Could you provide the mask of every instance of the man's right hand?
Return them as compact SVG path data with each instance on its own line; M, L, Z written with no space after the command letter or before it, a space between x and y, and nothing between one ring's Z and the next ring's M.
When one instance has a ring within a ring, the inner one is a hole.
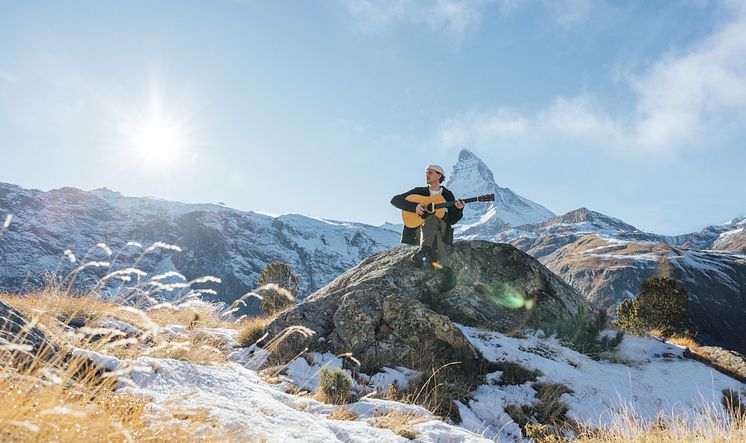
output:
M426 209L424 205L420 203L419 203L416 208L416 211L417 215L422 216L426 211Z

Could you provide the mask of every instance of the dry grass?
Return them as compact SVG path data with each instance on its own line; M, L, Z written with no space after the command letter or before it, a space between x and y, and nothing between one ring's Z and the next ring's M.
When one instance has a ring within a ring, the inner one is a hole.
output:
M0 349L0 392L4 393L0 416L0 441L51 441L66 442L97 441L227 441L236 439L209 417L206 410L186 410L167 407L158 413L146 407L148 399L114 391L126 373L110 376L84 357L69 357L69 351L74 347L86 349L121 358L134 358L144 355L177 358L198 363L226 362L226 350L222 338L194 329L182 337L159 333L158 322L173 324L190 316L181 310L169 310L169 314L153 319L144 311L91 296L72 295L56 289L48 288L25 296L0 295L0 299L37 323L49 341L61 351L50 361L25 355L11 344ZM106 318L123 321L142 330L139 335L127 337L122 331L100 328L100 322ZM59 320L73 317L85 318L85 327L72 328ZM13 365L19 361L27 362L23 366Z
M261 316L257 317L253 317L243 320L240 325L240 331L237 337L237 342L240 347L248 347L258 342L264 335L266 326L274 317L266 316Z
M358 415L353 412L349 409L340 407L335 409L329 414L328 418L331 419L336 420L353 421L357 419Z
M649 333L653 336L664 340L671 343L679 346L688 348L691 350L696 352L701 346L695 339L691 334L685 334L675 333L671 334L664 331L660 329L652 329Z
M418 432L414 429L413 425L424 422L430 419L418 415L396 411L388 411L388 412L375 416L373 423L376 428L388 429L395 433L395 434L410 440L417 438Z
M58 357L44 366L39 360L22 370L5 364L0 365L0 390L3 394L3 403L0 409L0 441L49 441L64 442L101 441L226 441L231 438L218 424L209 419L206 414L186 416L164 413L154 416L146 407L148 400L114 391L117 382L116 378L103 376L99 370L86 359L74 358L68 360ZM4 357L3 361L8 362L12 360Z
M239 328L238 322L222 320L207 304L193 303L183 308L164 303L160 309L143 310L132 307L125 307L99 297L71 295L59 290L48 288L38 292L22 296L0 294L0 300L15 308L29 318L35 318L51 343L64 350L74 347L87 349L122 359L132 359L142 356L177 359L198 364L225 363L228 359L228 351L222 338L206 333L202 329L208 327ZM142 334L135 337L125 337L124 333L117 330L99 328L105 318L124 322L141 330ZM82 328L69 328L59 317L82 317L86 319L86 326ZM187 333L175 336L161 333L160 328L166 325L178 325L187 329Z
M352 381L345 371L339 368L323 368L320 372L319 386L316 392L315 397L320 401L331 404L344 404L350 402L352 398L351 393L352 385Z
M197 364L213 364L224 363L228 361L227 350L222 339L218 337L199 331L188 336L171 341L167 341L155 347L140 353L140 355L145 355L156 358L168 358L185 361Z
M746 441L746 419L736 417L732 418L719 414L708 408L701 414L689 420L680 417L661 415L656 420L648 421L642 420L630 411L623 411L614 417L610 426L605 429L597 429L590 426L581 426L574 430L577 437L576 441L582 443L690 443L708 442L729 443Z
M196 303L192 303L187 306L176 306L165 304L161 308L155 309L146 309L147 315L152 321L161 326L172 325L180 325L191 329L204 328L215 328L238 329L240 324L234 321L221 318L208 304Z

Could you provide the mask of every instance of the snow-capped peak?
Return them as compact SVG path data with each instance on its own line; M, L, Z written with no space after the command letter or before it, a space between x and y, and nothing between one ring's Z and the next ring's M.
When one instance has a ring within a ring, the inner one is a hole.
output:
M462 149L459 154L457 163L453 168L446 185L454 193L457 198L468 198L488 194L495 194L495 201L491 203L471 203L465 209L460 231L467 229L473 225L503 225L507 223L514 226L540 222L552 217L553 213L542 206L518 195L508 188L503 188L497 185L493 173L481 159L468 149Z

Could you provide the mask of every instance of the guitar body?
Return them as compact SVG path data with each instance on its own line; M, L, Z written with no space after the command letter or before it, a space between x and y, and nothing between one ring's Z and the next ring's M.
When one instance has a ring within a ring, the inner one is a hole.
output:
M405 197L406 200L411 202L420 203L426 206L428 213L433 213L439 218L443 219L446 214L446 208L441 208L435 209L434 205L445 203L445 198L441 195L424 196L415 194L412 194ZM424 224L424 219L414 212L402 211L402 217L404 225L410 228L416 228Z

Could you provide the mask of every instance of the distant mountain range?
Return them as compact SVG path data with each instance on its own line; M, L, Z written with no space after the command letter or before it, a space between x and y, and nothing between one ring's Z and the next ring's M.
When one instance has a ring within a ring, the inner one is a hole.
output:
M157 241L180 246L182 253L161 247L145 255L138 267L152 276L176 270L191 279L207 275L219 277L218 295L211 298L229 303L256 287L259 272L271 261L287 262L299 276L304 293L313 292L366 257L398 243L399 232L362 224L320 219L291 214L275 217L208 204L187 204L150 198L132 198L104 189L87 192L70 187L44 192L0 183L0 215L12 214L13 218L8 230L0 240L0 290L14 292L43 285L46 272L56 271L64 275L86 260L117 261L108 268L87 270L77 281L92 280L114 269L130 266L143 251ZM63 253L69 249L78 259L72 264ZM96 243L104 243L113 253L109 256Z
M15 292L42 284L46 272L57 270L64 275L80 263L90 249L87 259L110 259L96 243L104 243L119 255L112 268L128 265L152 243L160 241L181 246L182 252L160 249L147 254L139 266L152 275L177 269L189 279L205 275L219 276L223 281L213 299L230 302L255 287L259 274L266 264L276 260L287 262L299 276L305 295L315 291L364 258L399 243L400 225L387 224L378 227L359 223L335 221L296 215L269 216L210 204L187 204L150 198L126 197L105 188L87 192L70 187L44 192L0 183L0 219L12 213L13 222L0 240L0 290ZM495 202L467 204L462 221L456 227L457 238L508 242L532 255L588 298L611 310L617 303L636 294L645 278L665 274L679 280L689 293L690 310L695 314L691 325L707 340L746 352L746 216L687 235L667 236L644 232L620 220L582 207L558 216L542 206L496 183L493 173L472 151L462 149L445 185L461 198L495 193ZM87 269L80 280L93 279L112 269ZM66 249L78 256L78 263L72 264L62 256ZM141 247L126 244L136 241Z

